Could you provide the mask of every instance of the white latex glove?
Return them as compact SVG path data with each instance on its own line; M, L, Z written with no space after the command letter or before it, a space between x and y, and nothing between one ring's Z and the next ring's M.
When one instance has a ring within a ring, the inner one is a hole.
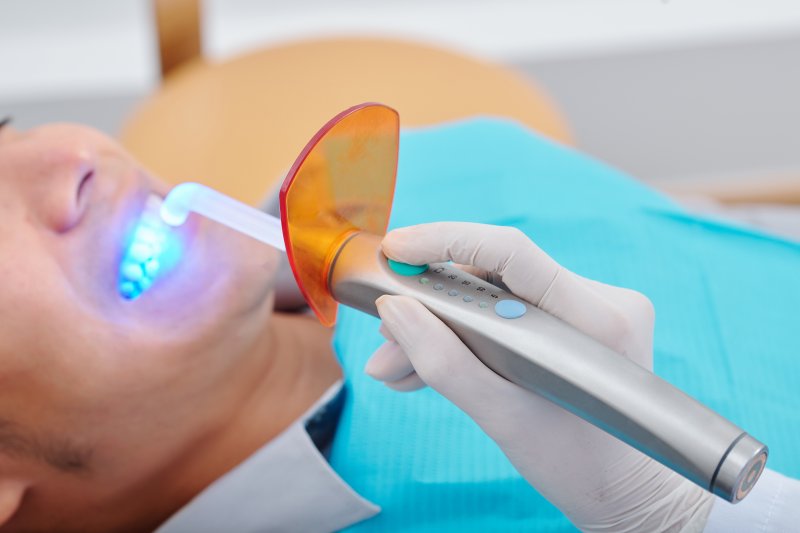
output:
M451 330L416 300L403 296L382 296L377 303L386 341L368 361L365 372L396 390L407 391L429 385L462 409L495 441L526 480L582 530L587 532L702 531L714 499L710 494L650 458L558 406L502 378L484 366ZM388 258L414 265L451 260L492 283L505 285L511 292L568 323L651 371L654 311L648 299L640 293L586 279L562 268L517 229L466 223L434 223L394 230L381 243Z

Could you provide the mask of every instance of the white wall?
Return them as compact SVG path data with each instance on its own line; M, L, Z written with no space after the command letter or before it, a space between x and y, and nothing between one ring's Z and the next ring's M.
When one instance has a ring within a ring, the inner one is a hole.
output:
M346 34L384 35L424 40L495 60L510 62L586 56L652 48L693 46L724 41L738 41L800 32L800 0L370 0L203 0L207 15L205 26L205 52L212 57L223 58L257 46L316 36Z
M575 131L581 148L642 178L660 180L687 179L692 176L760 176L771 173L800 173L800 0L204 0L204 47L208 56L221 59L252 48L310 37L349 34L395 36L427 41L512 65L533 77L552 93ZM158 62L150 0L0 0L0 117L10 113L21 128L56 120L79 121L114 133L131 107L158 84Z
M0 0L0 104L12 102L142 93L152 88L158 79L158 61L149 2L144 0Z
M317 36L351 34L396 36L423 40L499 61L515 63L662 48L684 47L717 42L738 42L784 34L800 34L800 0L333 0L203 0L205 49L208 56L220 59L257 46ZM0 0L0 102L97 95L142 93L157 84L158 68L150 0Z

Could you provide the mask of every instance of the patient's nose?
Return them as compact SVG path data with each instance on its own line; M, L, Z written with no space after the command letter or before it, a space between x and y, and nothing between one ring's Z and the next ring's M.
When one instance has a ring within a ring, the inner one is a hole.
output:
M95 150L78 132L71 136L69 130L59 129L51 131L41 127L41 131L35 130L29 133L30 137L19 140L20 149L9 155L10 161L6 161L3 166L12 170L13 187L19 189L25 201L25 207L35 220L47 228L57 232L65 232L75 227L82 217L89 203L87 198L94 178Z

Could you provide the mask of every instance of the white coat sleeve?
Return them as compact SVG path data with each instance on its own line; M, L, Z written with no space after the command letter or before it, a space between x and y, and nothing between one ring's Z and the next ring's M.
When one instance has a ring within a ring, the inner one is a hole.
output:
M779 533L800 531L800 480L787 477L766 468L758 482L747 497L737 504L731 504L721 499L716 498L705 526L704 533Z

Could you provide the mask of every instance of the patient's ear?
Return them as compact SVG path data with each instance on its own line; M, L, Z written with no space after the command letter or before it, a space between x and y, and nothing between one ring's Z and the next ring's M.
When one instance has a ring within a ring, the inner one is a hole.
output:
M28 485L20 480L12 479L0 479L0 527L7 523L14 515L20 507Z

